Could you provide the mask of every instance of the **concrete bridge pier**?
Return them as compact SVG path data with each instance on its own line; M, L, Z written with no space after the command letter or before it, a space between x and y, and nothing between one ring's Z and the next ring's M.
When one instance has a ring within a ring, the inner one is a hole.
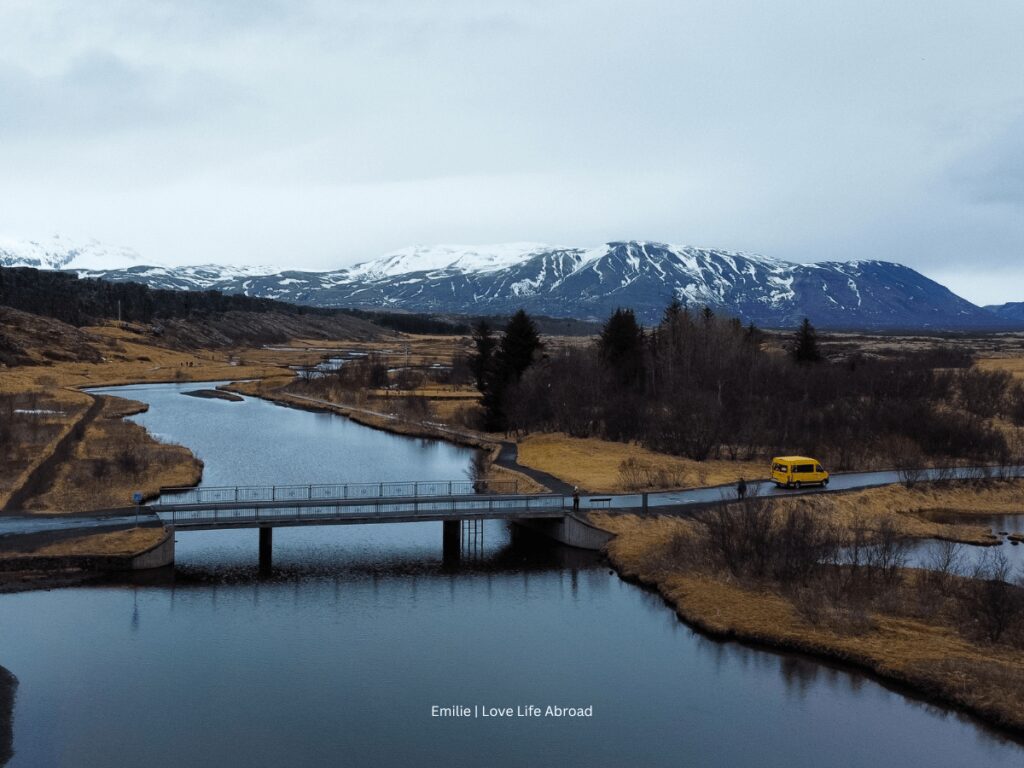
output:
M442 522L443 530L442 538L443 552L442 561L445 566L456 565L459 563L461 556L461 520L447 520Z
M272 571L272 552L273 528L268 526L259 528L259 572L260 576L269 576Z

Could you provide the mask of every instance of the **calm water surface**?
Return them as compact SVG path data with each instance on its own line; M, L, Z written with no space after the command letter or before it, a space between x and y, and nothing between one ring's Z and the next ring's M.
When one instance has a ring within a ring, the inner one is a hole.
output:
M0 663L19 676L13 766L522 766L1021 766L1024 749L954 714L917 702L865 678L806 660L708 640L687 629L658 598L613 576L598 557L534 539L498 523L487 523L482 540L456 564L442 562L440 523L279 529L275 533L275 576L258 579L255 530L178 534L178 563L174 577L147 583L0 596ZM248 399L243 404L182 397L174 385L124 388L124 395L151 403L151 411L135 419L166 439L188 444L205 460L207 483L358 481L378 479L461 479L469 469L472 451L384 434L335 417L291 410ZM594 705L593 719L440 719L429 716L431 705Z
M1011 570L1010 575L1011 580L1024 579L1024 544L1013 544L1004 534L1024 533L1024 514L983 516L964 514L966 515L950 515L942 518L945 522L985 526L998 535L1002 543L996 546L986 547L967 545L959 545L957 559L960 571L968 574L978 565L990 565L996 557L1004 558ZM907 565L926 568L933 566L936 557L946 545L936 540L927 539L911 542Z

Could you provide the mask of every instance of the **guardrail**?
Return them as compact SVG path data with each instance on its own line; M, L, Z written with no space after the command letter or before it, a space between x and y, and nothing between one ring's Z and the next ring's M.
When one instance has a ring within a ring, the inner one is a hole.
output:
M198 487L177 487L161 488L159 499L150 505L158 510L162 506L175 506L185 504L199 504L292 501L320 501L387 498L406 498L487 494L515 494L518 490L518 482L514 480L480 481L413 481L366 483L248 486Z
M350 500L345 504L332 506L329 502L322 506L296 505L292 501L283 502L290 505L281 507L267 506L267 501L256 502L258 506L218 506L190 508L187 504L180 507L169 505L164 509L154 508L165 524L182 527L197 526L240 526L257 524L294 523L354 520L363 521L386 520L390 518L405 520L418 518L431 519L443 519L447 517L529 516L547 512L560 514L570 505L567 496L549 495L504 495L451 497L444 500L395 500L383 498L370 499L364 504L352 504ZM212 502L220 505L232 502Z

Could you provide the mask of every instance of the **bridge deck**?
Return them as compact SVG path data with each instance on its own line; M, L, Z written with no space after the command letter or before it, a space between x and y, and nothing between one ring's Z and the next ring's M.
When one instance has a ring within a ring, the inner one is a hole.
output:
M407 498L336 499L331 501L303 499L248 502L173 503L167 502L147 507L166 524L183 530L255 527L274 527L308 525L418 522L472 519L507 519L556 518L564 516L571 503L565 496L551 494L511 495L487 495L430 496Z

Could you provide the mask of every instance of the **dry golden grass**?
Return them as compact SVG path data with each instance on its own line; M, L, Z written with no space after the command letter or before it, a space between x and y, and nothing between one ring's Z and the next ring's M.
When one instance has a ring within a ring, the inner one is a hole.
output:
M450 425L456 428L465 429L463 415L467 413L472 414L475 408L474 402L461 399L452 399L450 400L430 400L429 407L431 420ZM477 423L471 419L468 423Z
M1009 372L1015 377L1024 379L1024 349L1019 356L1001 356L982 358L977 361L976 366L983 370L992 371L999 370Z
M316 362L320 355L260 349L221 351L182 352L151 345L145 336L127 326L112 325L80 329L105 354L101 362L62 361L54 363L39 357L42 364L0 369L0 393L36 394L64 413L44 417L36 440L23 440L17 447L17 458L4 461L0 467L0 508L22 486L41 463L52 456L57 444L73 429L92 403L90 396L75 390L80 387L146 382L175 381L201 381L269 377L287 381L293 375L284 365ZM99 483L80 493L71 493L65 489L56 489L47 503L58 503L60 509L84 508L92 496L108 500L118 497L117 505L124 505L123 485L114 483L110 491L103 494ZM166 446L156 450L156 465L164 465L164 478L172 482L185 481L198 476L194 470L169 470L171 464L185 465L183 456L171 457ZM114 400L105 407L104 417L117 418L139 411L141 404ZM151 493L162 483L147 476L139 488ZM103 432L86 430L85 443L102 436ZM131 438L133 445L139 442L136 436Z
M37 415L33 431L17 436L18 444L14 446L3 446L7 456L0 463L0 509L6 504L13 493L23 485L40 464L52 456L58 445L84 416L93 400L85 394L49 387L40 386L29 380L4 381L4 376L0 373L0 391L7 393L33 394L39 397L39 407L56 412Z
M19 553L8 553L27 555L58 556L80 555L89 556L122 555L135 555L151 548L161 542L166 535L163 527L141 527L66 539Z
M459 400L474 403L480 400L480 394L475 388L459 386L444 387L432 384L409 390L398 390L370 389L367 394L371 398L384 398L421 397L431 400Z
M147 497L154 497L162 486L193 485L201 479L202 465L187 448L157 442L145 429L135 423L122 420L120 414L130 405L130 401L105 406L105 413L110 409L111 415L98 419L86 428L83 438L75 447L73 455L58 468L50 488L44 493L31 499L26 505L30 511L63 513L130 506L133 492L140 491Z
M61 362L50 365L25 366L0 371L0 392L21 391L33 388L55 389L143 382L186 381L256 378L283 373L282 364L291 363L296 356L270 350L209 350L186 352L154 346L143 336L122 328L104 326L81 329L97 337L116 339L116 346L99 362ZM302 354L303 361L311 356ZM241 359L248 364L236 364Z
M707 461L701 462L654 452L635 444L620 443L592 438L573 438L561 433L539 433L524 438L518 445L518 460L521 464L552 474L570 484L599 493L610 493L634 490L623 478L620 469L624 461L632 459L651 469L655 475L661 475L651 487L692 487L736 483L740 477L752 478L766 476L768 469L764 462Z
M503 483L512 481L516 483L515 488L517 493L547 493L549 489L527 476L519 472L493 464L491 464L487 472L487 479L491 481L495 481Z
M828 521L839 528L850 531L861 525L868 531L878 531L886 521L905 538L936 538L978 545L996 544L1000 540L987 526L945 522L951 514L986 516L1009 514L1024 514L1024 480L980 484L956 483L948 486L920 485L910 489L900 486L887 486L846 493L814 494L773 499L773 509L780 515L791 509L801 509ZM666 541L676 532L690 530L691 522L685 519L666 517L643 519L630 515L590 514L595 523L617 534L629 534L630 539L645 547L656 541Z
M1024 513L1024 480L981 483L955 483L948 485L922 484L910 489L898 484L848 493L797 496L776 501L775 508L780 511L793 508L801 508L827 518L837 525L849 529L859 523L875 531L887 520L898 532L907 537L941 538L972 544L996 544L999 540L987 527L965 524L948 524L941 521L950 514L983 516Z
M116 397L105 397L101 414L102 418L111 419L122 418L141 413L143 413L148 410L148 405L139 401Z
M692 536L692 523L684 519L663 517L642 519L634 515L589 514L593 522L617 534L607 548L610 559L624 576L655 587L685 621L713 635L752 641L855 663L883 676L908 684L928 695L970 710L1006 727L1024 729L1024 652L1010 647L973 643L963 637L946 617L936 616L928 621L872 612L867 631L849 632L806 620L787 597L767 589L749 588L721 577L682 570L664 556L666 545L675 535Z
M472 339L467 336L442 336L405 334L393 339L374 341L358 341L338 346L340 351L355 351L381 356L392 365L429 366L434 364L449 365L457 354L468 355L472 348Z

